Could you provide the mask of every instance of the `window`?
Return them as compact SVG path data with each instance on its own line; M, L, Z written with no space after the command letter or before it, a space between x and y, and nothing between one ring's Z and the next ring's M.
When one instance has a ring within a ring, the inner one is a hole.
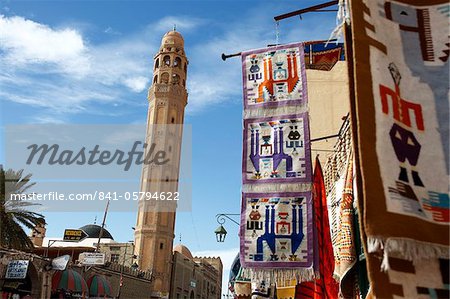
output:
M173 66L176 67L181 68L181 59L178 57L176 57L174 61L174 62Z
M164 243L161 242L159 248L162 249L164 248Z
M187 72L187 65L185 62L184 67L185 75Z
M159 58L157 58L155 62L155 69L158 68L159 68Z
M178 85L180 80L180 76L177 74L173 74L172 77L172 82L174 85Z
M165 73L167 72L161 74L161 83L166 84L170 83L169 82L169 73Z
M111 254L111 262L118 263L119 261L120 255L118 254Z
M158 75L155 75L153 82L154 83L158 83Z
M171 120L172 125L175 121L175 118L173 116L171 119Z
M165 55L167 56L164 56L163 60L165 65L168 66L170 66L170 60L171 60L169 55Z

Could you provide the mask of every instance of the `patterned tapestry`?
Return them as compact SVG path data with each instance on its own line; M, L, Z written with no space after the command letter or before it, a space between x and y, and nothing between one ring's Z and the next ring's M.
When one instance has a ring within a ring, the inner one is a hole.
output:
M378 271L371 274L381 287L377 287L377 297L380 298L441 298L445 299L450 298L450 281L449 277L450 271L449 267L450 263L449 259L438 258L424 259L414 262L405 259L389 257L389 268L386 272ZM380 269L380 259L370 254L369 264Z
M244 112L243 131L242 188L243 192L242 203L240 237L241 263L243 267L243 277L250 278L254 281L264 281L269 285L284 283L295 279L300 282L314 278L313 236L311 190L312 182L309 133L309 126L305 69L302 44L289 44L265 49L248 51L242 54Z
M344 43L335 43L331 42L327 44L327 42L321 41L316 42L309 42L305 43L304 56L305 54L305 65L306 69L313 69L327 71L331 70L335 64L339 61L345 61Z
M245 52L242 55L242 61L244 97L244 108L274 107L281 105L298 105L306 102L306 88L304 62L304 57L302 44L291 44L267 49L262 49Z
M249 183L271 183L282 182L286 183L305 182L311 182L310 156L309 139L309 131L307 113L303 114L249 119L244 120L243 181L244 184Z
M243 193L241 217L241 265L246 268L273 269L303 267L311 267L313 262L312 215L311 192L302 193ZM299 270L292 274L300 277L303 273Z
M361 232L358 219L360 212L358 209L358 190L357 173L353 157L353 140L350 119L347 118L341 128L338 139L333 148L333 153L328 156L326 164L325 180L327 188L327 198L328 210L330 217L330 223L332 234L332 242L334 250L336 266L334 269L335 278L339 280L339 293L341 298L365 298L368 292L369 284L367 274L366 260L362 244L364 236Z
M316 229L316 237L317 253L315 256L318 260L318 267L320 278L310 281L304 282L298 285L296 289L296 298L327 299L333 299L338 298L339 285L333 277L335 262L330 232L330 224L328 214L327 201L323 174L318 155L316 158L313 179L313 202L315 214L315 218L314 225Z
M449 254L449 104L449 56L450 50L449 31L449 1L436 0L422 1L405 0L399 1L375 1L351 0L352 31L355 73L356 122L358 134L359 156L363 179L364 213L363 225L368 239L368 251L373 254L382 254L383 260L381 266L384 271L390 269L390 258L395 257L413 261L416 265L426 259L448 258ZM369 273L374 294L386 291L376 279L380 269L369 262Z

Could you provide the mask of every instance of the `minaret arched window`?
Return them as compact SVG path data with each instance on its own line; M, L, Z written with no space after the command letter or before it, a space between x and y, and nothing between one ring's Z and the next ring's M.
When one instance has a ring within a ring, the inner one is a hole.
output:
M180 80L180 76L177 74L173 74L172 77L172 84L177 85L179 84Z
M186 82L183 78L183 86L185 87L186 86Z
M155 75L154 78L153 83L158 83L158 75Z
M159 68L159 58L157 58L155 62L155 69Z
M173 66L176 67L181 68L181 59L178 57L176 57L174 61L174 62Z
M185 75L187 72L187 65L185 62L184 67Z
M165 65L168 66L170 66L170 60L171 60L169 55L165 55L167 56L164 56L163 60Z
M169 82L169 73L165 72L161 74L161 83L166 84L170 83Z

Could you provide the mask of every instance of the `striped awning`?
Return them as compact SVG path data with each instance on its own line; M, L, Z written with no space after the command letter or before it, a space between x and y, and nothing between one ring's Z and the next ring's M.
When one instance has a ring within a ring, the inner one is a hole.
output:
M89 293L90 297L113 297L112 294L112 289L110 284L103 276L96 274L95 274L88 279L87 283L89 287Z
M71 269L67 269L63 271L56 271L52 278L52 291L65 290L74 293L78 293L87 294L89 291L87 284L83 277L77 272Z

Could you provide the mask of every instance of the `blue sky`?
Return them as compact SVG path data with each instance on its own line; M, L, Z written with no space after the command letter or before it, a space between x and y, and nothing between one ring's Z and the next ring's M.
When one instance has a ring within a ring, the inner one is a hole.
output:
M239 213L240 206L242 118L240 58L235 58L223 62L220 57L222 52L229 53L263 47L276 41L274 16L323 2L319 1L212 1L0 1L0 89L2 130L5 125L43 123L108 124L145 124L147 104L146 94L152 74L152 58L159 46L162 35L175 25L184 36L186 53L190 62L187 83L189 96L185 122L192 125L193 143L192 153L193 201L192 212L177 213L176 244L180 237L193 253L220 255L228 262L238 251L237 226L229 221L225 226L229 233L225 243L216 243L213 232L217 226L215 215L219 213ZM279 22L279 42L284 43L328 38L335 25L335 13L313 13ZM66 227L78 227L102 218L102 212L94 213L47 213L48 236L60 237ZM106 226L118 242L132 240L136 213L116 212L109 215ZM0 163L5 164L3 150L5 141L1 138Z

